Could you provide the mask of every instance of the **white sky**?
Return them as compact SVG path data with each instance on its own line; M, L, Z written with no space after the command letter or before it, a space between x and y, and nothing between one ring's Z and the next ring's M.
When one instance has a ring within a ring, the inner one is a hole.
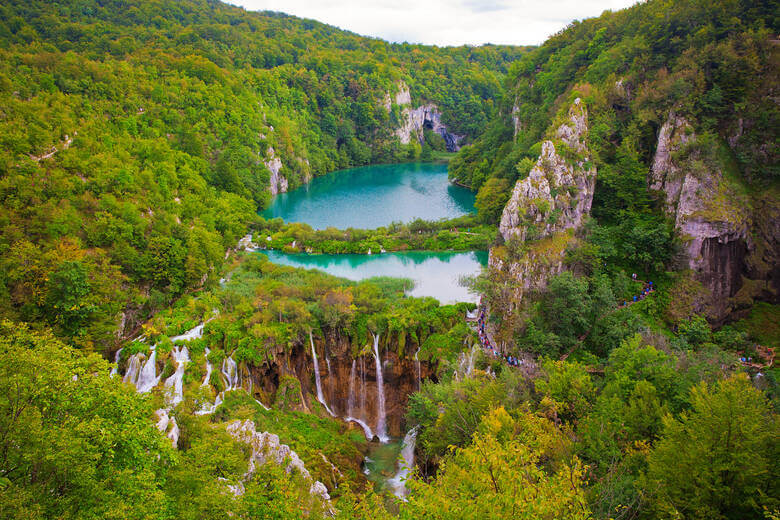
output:
M444 45L479 44L488 43L525 45L539 44L574 20L597 16L607 9L616 10L635 4L637 0L226 0L231 3L242 6L249 10L264 10L279 11L305 18L313 19L367 36L374 36L390 41Z

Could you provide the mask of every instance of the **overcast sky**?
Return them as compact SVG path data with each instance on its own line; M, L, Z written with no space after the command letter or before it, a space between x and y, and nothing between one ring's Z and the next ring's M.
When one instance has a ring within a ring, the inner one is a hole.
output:
M500 44L539 44L573 20L600 15L606 9L616 10L634 4L637 0L227 0L250 10L273 10L313 19L364 35L378 37L395 42L403 42L448 45L495 43Z

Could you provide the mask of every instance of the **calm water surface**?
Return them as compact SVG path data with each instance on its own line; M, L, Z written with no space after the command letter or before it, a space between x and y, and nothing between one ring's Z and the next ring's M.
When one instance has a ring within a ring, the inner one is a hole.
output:
M415 297L428 296L436 298L442 304L461 302L477 302L477 297L459 284L460 276L479 274L481 266L487 265L488 252L449 253L445 252L406 252L365 255L346 254L342 255L325 255L291 254L278 251L263 251L273 263L297 267L318 269L333 275L353 280L359 280L379 276L386 276L412 279L416 285L408 294Z
M338 171L313 179L309 184L288 193L280 194L273 199L270 207L261 214L267 218L281 217L288 222L304 222L316 229L324 229L331 226L341 229L352 228L372 229L396 222L409 222L417 218L432 220L457 217L474 211L475 196L470 190L451 184L447 178L447 165L435 163L406 163L364 167Z

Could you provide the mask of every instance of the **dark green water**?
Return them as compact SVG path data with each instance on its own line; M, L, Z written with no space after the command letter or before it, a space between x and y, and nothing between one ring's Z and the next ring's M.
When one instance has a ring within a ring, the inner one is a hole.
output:
M280 194L273 199L270 207L261 214L267 218L281 217L288 222L304 222L316 229L324 229L331 226L341 229L352 228L372 229L396 222L409 222L417 218L432 220L457 217L474 211L474 195L471 191L447 182L447 164L429 163L407 163L364 167L338 171L314 179L307 185L288 193Z
M478 274L481 266L487 265L488 253L483 251L459 253L439 252L421 252L387 253L368 255L324 255L290 254L277 251L263 251L273 263L306 268L316 268L336 276L357 280L380 276L408 278L415 282L415 286L408 294L412 296L432 296L444 304L462 301L476 302L476 297L459 284L461 276Z

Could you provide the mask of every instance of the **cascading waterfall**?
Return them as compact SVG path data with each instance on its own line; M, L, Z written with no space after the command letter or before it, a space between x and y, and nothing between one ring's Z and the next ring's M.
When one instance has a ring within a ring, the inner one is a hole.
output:
M361 356L361 395L360 406L361 410L366 411L366 375L365 358Z
M172 388L173 392L166 400L169 406L174 407L183 400L183 378L186 365L190 360L187 346L183 346L179 348L173 347L171 355L176 364L176 370L170 377L166 379L165 384L166 388Z
M419 391L421 388L421 367L420 362L418 356L420 351L420 347L419 346L415 353L414 357L415 363L415 367L417 383L417 390Z
M114 360L115 366L111 369L110 373L110 377L114 377L118 372L118 367L122 350L124 349L120 348L115 354Z
M208 360L208 355L210 354L210 350L207 346L205 349L206 365L206 374L202 383L201 387L208 385L210 380L213 368L211 364Z
M355 402L354 385L354 381L356 377L356 360L353 358L350 373L348 398L347 413L350 418L353 414Z
M124 383L131 383L135 385L140 371L142 366L141 358L145 356L140 353L136 353L129 358L128 362L128 366L125 374L123 380Z
M175 343L178 341L188 341L202 337L205 324L204 322L190 330L181 335L170 338L173 343Z
M233 360L232 355L222 360L221 372L225 379L225 391L230 391L235 390L240 387L239 380L239 376L236 362Z
M324 397L321 386L321 381L317 356L314 344L313 339L312 333L310 331L309 335L313 359L315 378L317 397L318 401L324 406L326 410L331 416L336 417L327 404Z
M374 337L374 352L376 368L377 396L377 405L378 403L376 433L381 443L387 443L389 440L386 429L386 416L384 386L383 380L382 365L378 344L380 335L372 333Z
M405 500L405 497L408 493L405 482L414 468L414 456L417 432L417 427L410 430L404 437L401 451L398 463L398 468L394 477L388 480L388 483L397 497Z
M353 359L350 373L347 416L344 420L354 422L362 428L366 437L369 441L373 439L373 432L369 426L362 420L354 417L355 395L354 383L357 376L356 373L356 360ZM364 385L362 389L366 389Z
M325 357L327 370L329 391L329 395L332 396L334 395L334 387L335 379L331 372L331 366L327 348L325 350ZM337 411L335 404L332 404L333 410L335 414Z
M172 442L173 447L177 448L179 438L180 430L176 421L175 417L170 417L167 409L159 409L155 412L158 418L158 422L156 424L158 431L165 434Z
M162 375L158 376L156 374L156 348L151 346L151 354L139 372L137 378L134 382L138 393L144 393L148 392L160 382Z

